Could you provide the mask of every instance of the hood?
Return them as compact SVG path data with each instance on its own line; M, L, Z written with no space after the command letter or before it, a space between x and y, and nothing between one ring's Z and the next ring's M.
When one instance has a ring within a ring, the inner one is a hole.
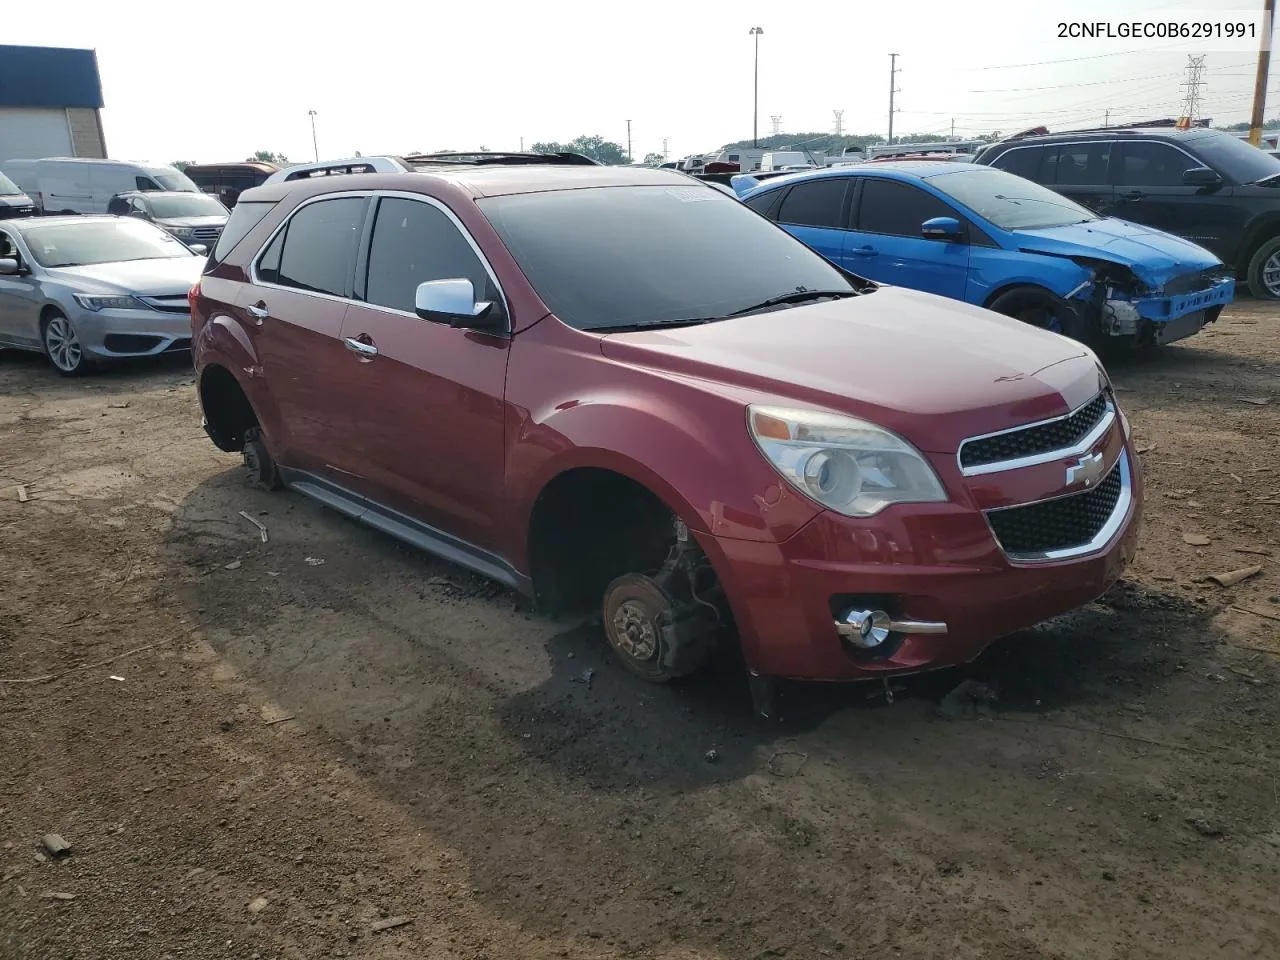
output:
M203 256L169 258L107 263L86 266L54 268L47 271L49 278L64 283L78 292L101 294L119 293L146 296L173 296L186 293L198 280L207 261Z
M157 218L155 222L162 227L196 227L209 226L224 227L229 217L223 215L200 216L167 218Z
M0 195L0 207L24 207L33 206L33 200L23 192L18 194L8 194Z
M1023 251L1062 256L1077 256L1109 260L1127 267L1147 286L1158 290L1175 277L1188 273L1195 273L1221 266L1221 261L1206 249L1192 242L1152 228L1113 218L1104 218L1077 224L1039 229L1013 231Z
M1102 375L1093 353L1076 342L960 302L901 288L884 287L868 295L733 318L693 327L611 334L602 337L601 351L613 360L724 385L732 395L753 401L797 403L863 417L902 435L924 451L951 454L969 437L1063 414L1088 401L1100 388Z

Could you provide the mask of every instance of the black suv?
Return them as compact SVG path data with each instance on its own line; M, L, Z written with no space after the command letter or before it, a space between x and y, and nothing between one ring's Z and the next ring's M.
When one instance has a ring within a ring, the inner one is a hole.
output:
M1201 244L1234 269L1238 278L1247 280L1255 296L1280 300L1280 160L1228 133L1204 128L1143 128L1109 128L1048 134L1025 134L985 147L974 160L1039 182L1099 213L1163 230Z

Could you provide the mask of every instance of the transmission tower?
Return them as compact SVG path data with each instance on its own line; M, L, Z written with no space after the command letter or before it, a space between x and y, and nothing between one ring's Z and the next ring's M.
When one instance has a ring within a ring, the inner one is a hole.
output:
M772 133L775 137L780 134L782 119L782 115L771 115Z
M843 136L843 119L844 109L837 109L833 110L834 120L834 134L837 138Z
M1187 126L1193 126L1199 112L1201 96L1200 91L1205 82L1202 78L1206 59L1203 55L1199 57L1188 56L1186 68L1187 80L1180 85L1186 89L1181 117Z

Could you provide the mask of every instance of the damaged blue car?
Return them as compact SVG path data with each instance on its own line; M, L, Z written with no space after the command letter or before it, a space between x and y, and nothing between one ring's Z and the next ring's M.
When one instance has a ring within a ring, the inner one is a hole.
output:
M1118 347L1165 344L1194 335L1216 319L1235 292L1233 273L1215 256L1194 243L1148 227L1100 216L1043 186L1001 170L969 164L903 160L818 171L759 182L747 174L733 178L732 186L742 201L844 269L877 282L908 287L962 300L1095 345Z

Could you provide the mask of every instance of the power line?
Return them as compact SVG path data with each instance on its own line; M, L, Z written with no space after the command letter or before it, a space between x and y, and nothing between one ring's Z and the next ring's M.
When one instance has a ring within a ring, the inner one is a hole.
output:
M957 72L964 71L982 71L1004 69L1011 69L1078 62L1127 55L1156 52L1163 50L1169 50L1185 46L1185 42L1157 47L1152 47L1138 50L1115 51L1106 53L1069 58L1014 64L1008 64L957 68Z

